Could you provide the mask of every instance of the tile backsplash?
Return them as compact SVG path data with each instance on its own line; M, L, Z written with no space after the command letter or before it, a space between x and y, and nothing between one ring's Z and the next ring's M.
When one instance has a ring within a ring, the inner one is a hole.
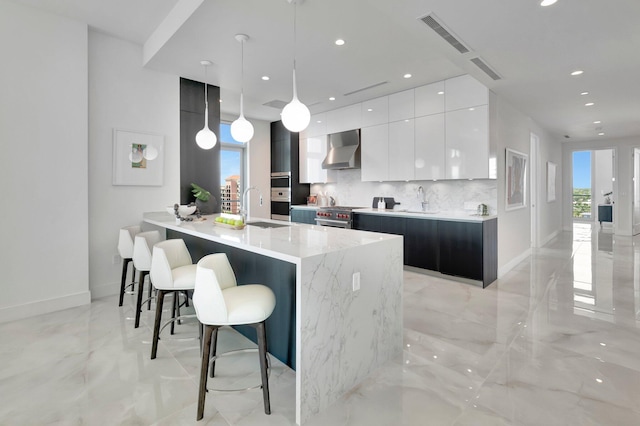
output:
M361 169L337 170L337 182L333 183L311 185L311 194L323 194L335 197L337 205L371 207L373 197L379 196L386 197L394 197L396 201L402 203L395 208L408 209L420 209L422 199L418 195L418 188L422 186L424 194L424 200L429 202L429 210L456 212L468 210L475 210L477 205L481 203L488 205L490 214L497 214L497 181L485 179L479 180L452 180L428 181L392 182L361 182Z

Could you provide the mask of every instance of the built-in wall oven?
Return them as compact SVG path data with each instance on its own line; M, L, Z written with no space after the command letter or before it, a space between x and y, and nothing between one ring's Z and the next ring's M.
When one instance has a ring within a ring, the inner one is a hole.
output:
M280 220L290 221L291 195L291 172L276 172L271 174L271 219Z

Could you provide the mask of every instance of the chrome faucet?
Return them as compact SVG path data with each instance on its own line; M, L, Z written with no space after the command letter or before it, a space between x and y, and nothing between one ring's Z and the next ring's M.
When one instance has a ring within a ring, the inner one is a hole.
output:
M425 194L424 190L422 186L417 187L417 196L420 201L422 211L428 211L429 209L429 204L428 200L425 200Z
M254 190L258 191L259 195L259 205L262 206L263 204L263 197L261 191L255 186L251 186L246 189L243 194L240 212L241 217L242 215L243 222L246 222L247 214L248 213L247 208L247 195L250 190Z
M422 202L424 199L424 190L422 186L419 186L417 189L417 196Z

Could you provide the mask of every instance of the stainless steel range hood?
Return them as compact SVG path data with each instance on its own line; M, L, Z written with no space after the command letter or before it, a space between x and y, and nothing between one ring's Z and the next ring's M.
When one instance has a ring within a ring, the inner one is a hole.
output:
M327 156L322 163L322 169L353 169L360 168L360 129L357 129L329 135L329 150Z

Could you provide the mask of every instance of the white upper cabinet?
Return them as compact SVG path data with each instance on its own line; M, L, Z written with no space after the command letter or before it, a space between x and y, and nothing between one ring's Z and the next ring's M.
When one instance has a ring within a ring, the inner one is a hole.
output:
M489 89L483 85L472 77L467 74L462 76L445 80L445 111L452 111L470 107L488 104L489 98Z
M330 182L333 176L328 173L329 171L322 168L322 163L327 154L328 142L327 135L323 135L305 138L301 138L299 143L300 151L299 163L300 167L300 183L323 183Z
M362 120L361 103L326 112L326 133L329 134L361 128Z
M415 118L415 124L414 171L415 175L414 180L422 180L445 179L445 114L441 113Z
M388 96L389 108L389 122L393 122L401 120L410 119L414 118L414 89L396 93Z
M361 181L385 181L389 179L389 157L388 153L389 143L389 124L383 124L379 125L366 127L361 130Z
M446 123L445 129L446 139L445 147L446 179L457 179L490 178L489 163L489 124L488 106L484 106L461 109L456 111L447 112L445 117Z
M376 125L388 123L389 121L389 105L388 96L383 96L385 97L378 98L361 103L362 128Z
M301 132L300 137L312 137L319 136L327 134L326 127L326 113L321 113L312 115L310 121L309 125L305 131Z
M445 109L445 98L444 94L445 86L444 81L440 81L431 84L419 87L415 89L415 117L420 117L428 115L443 113Z
M399 121L389 123L388 156L388 179L392 181L405 180L414 180L414 119L406 119Z

